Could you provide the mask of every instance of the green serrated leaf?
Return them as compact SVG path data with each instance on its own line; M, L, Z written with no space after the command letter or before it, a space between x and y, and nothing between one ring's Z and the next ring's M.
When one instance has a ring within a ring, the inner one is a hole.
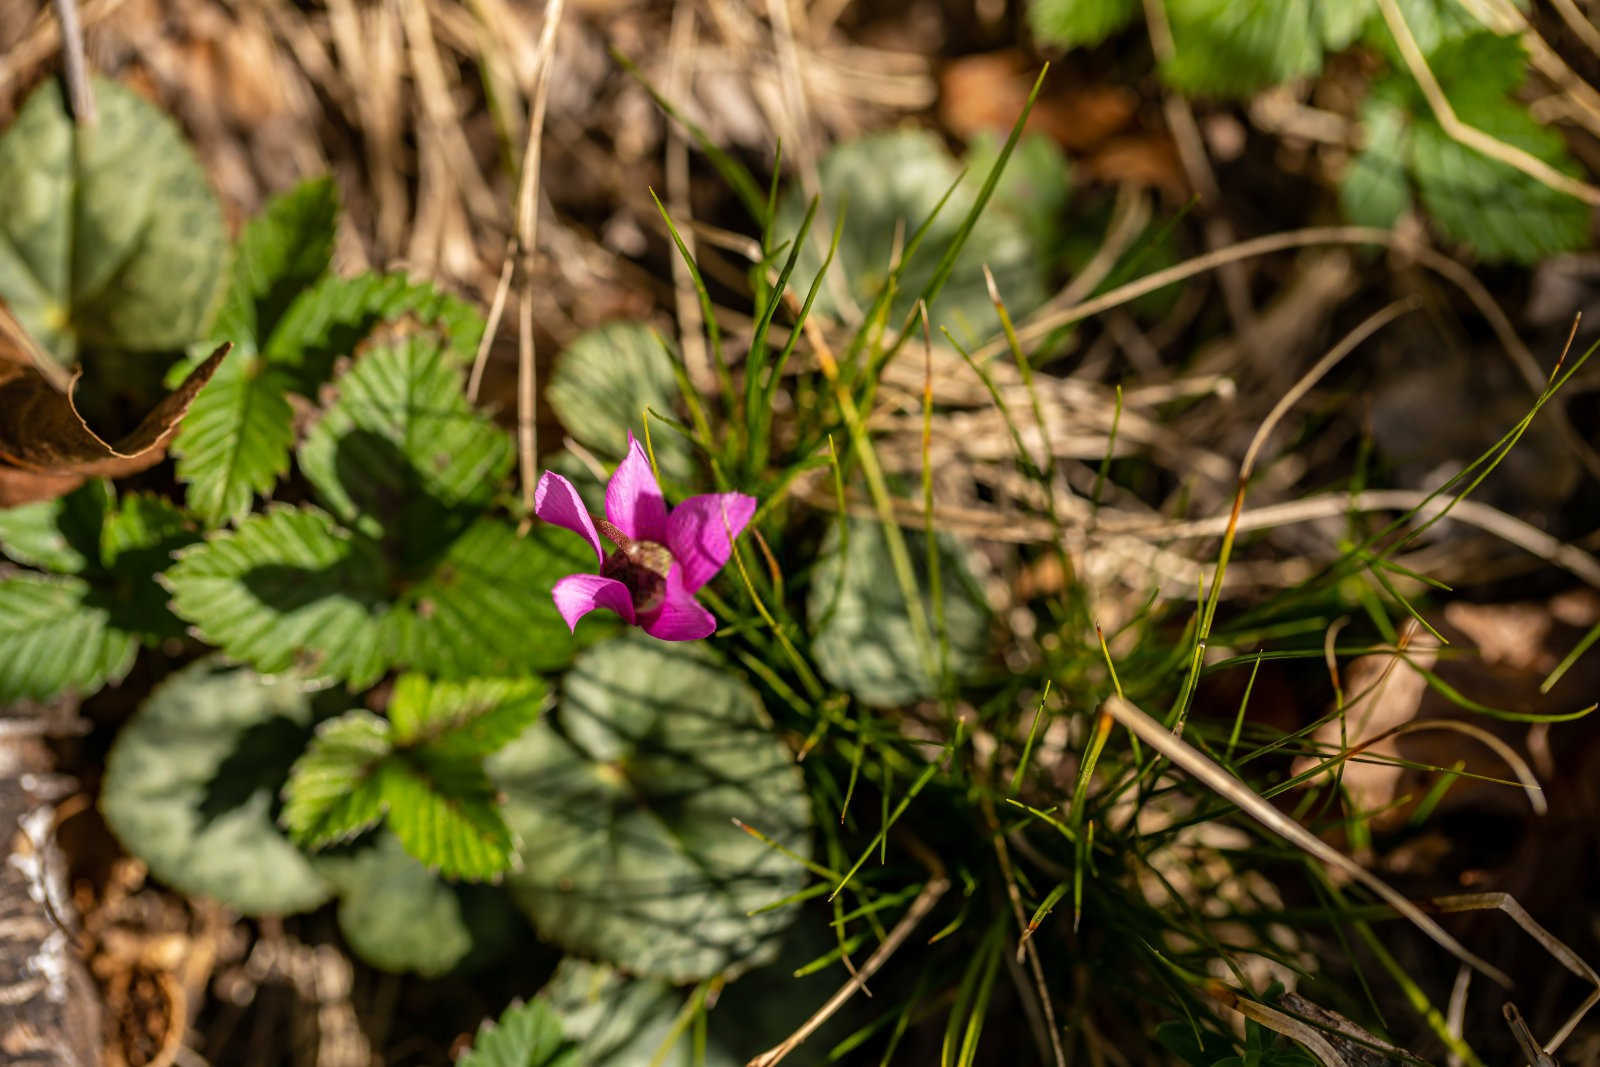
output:
M644 323L615 322L582 333L558 355L545 396L564 428L578 442L607 463L619 462L627 450L626 437L630 431L641 441L645 440L645 408L671 416L679 406L679 392L674 370L675 355L666 348L660 335ZM658 467L666 481L684 482L693 475L692 449L685 437L655 421L650 438Z
M1041 44L1066 48L1098 44L1127 25L1140 10L1140 0L1030 0L1027 9L1028 22L1032 33Z
M808 613L814 632L812 651L820 671L828 681L870 705L893 706L939 695L939 682L924 670L907 606L896 578L881 525L867 520L851 520L847 549L842 552L837 525L829 530L812 576ZM971 677L981 668L988 645L988 611L965 560L965 551L953 537L940 536L940 568L949 644L949 671L956 680ZM924 590L923 607L931 614L925 544L921 537L905 539L920 586ZM930 617L927 630L936 632L935 620Z
M661 1067L737 1067L745 1059L733 1057L712 1033L703 1062L696 1059L690 1035L681 1032L672 1040L673 1028L685 1003L682 993L663 981L641 978L629 978L610 966L567 957L558 966L536 1002L548 1003L558 1016L564 1036L578 1043L578 1062L587 1065L657 1064Z
M481 1025L471 1048L456 1061L456 1067L578 1067L583 1063L599 1064L606 1061L580 1058L579 1050L565 1037L561 1019L546 1001L536 999L525 1003L514 1003L495 1022L486 1022Z
M1175 51L1171 61L1163 65L1162 75L1169 84L1186 92L1205 95L1238 96L1291 79L1318 73L1323 61L1320 8L1322 2L1337 3L1344 0L1166 0Z
M465 756L485 756L504 746L536 721L542 710L547 690L545 684L538 678L471 678L459 683L432 681L422 675L408 674L397 679L386 711L398 745L426 744L438 750Z
M773 958L778 935L793 917L791 908L755 911L797 891L805 882L804 868L731 824L737 816L804 857L810 853L809 804L793 758L773 734L755 692L698 648L630 636L600 644L581 655L568 675L552 722L548 716L487 761L491 775L506 794L505 819L532 851L506 882L543 936L571 951L611 961L635 973L683 983L719 973L731 976Z
M374 543L341 530L329 515L318 510L277 507L248 519L234 531L217 534L183 553L164 577L176 614L194 624L209 643L269 674L297 668L310 677L344 680L358 690L376 681L387 665L382 631L389 595L386 565Z
M1407 151L1409 143L1409 122L1405 110L1387 97L1375 94L1367 101L1363 111L1364 149L1349 165L1340 183L1340 199L1346 218L1359 225L1389 228L1412 205L1407 165Z
M496 789L485 772L481 758L438 751L425 747L400 751L381 765L379 775L390 828L411 855L445 878L481 881L497 879L512 865L515 840L501 812Z
M185 893L215 898L246 914L287 914L315 907L329 898L333 889L275 826L271 807L294 758L305 746L313 716L309 693L293 678L265 678L215 657L190 665L160 683L120 733L109 755L99 804L109 826L128 851L145 861L157 877Z
M511 467L513 451L509 436L471 408L464 395L461 371L447 362L443 349L429 336L414 336L398 344L368 350L337 383L338 397L309 432L298 450L298 463L326 505L342 522L372 537L389 536L411 554L430 552L451 527L449 514L464 509L474 513L488 504Z
M1426 111L1419 109L1410 142L1409 162L1416 179L1419 195L1430 216L1449 237L1472 247L1481 259L1533 263L1547 256L1587 245L1591 210L1579 200L1453 140ZM1495 138L1520 148L1567 174L1578 173L1559 132L1540 125L1510 94L1520 85L1525 69L1524 54L1519 40L1484 32L1444 43L1429 59L1460 120Z
M369 841L350 851L320 855L313 861L315 868L337 887L340 895L338 917L342 935L368 964L393 972L414 972L426 977L467 970L503 956L525 927L502 893L489 887L446 884L408 854L394 834L382 830Z
M168 596L156 577L171 564L177 552L201 539L193 520L164 499L147 493L133 493L124 497L106 519L101 532L100 557L102 573L96 576L92 602L105 606L112 624L152 645L169 638L182 637L184 627L168 608Z
M503 521L479 518L433 556L399 571L378 542L345 530L318 508L274 508L185 552L165 577L176 612L196 626L208 642L268 673L296 668L309 676L343 681L359 690L391 668L413 669L441 678L509 677L558 668L568 662L576 645L550 600L550 589L561 576L593 566L566 537L539 530L522 539Z
M284 793L284 806L279 820L296 844L313 849L349 840L380 822L384 812L384 801L376 769L392 749L389 724L381 718L363 710L354 710L320 724L310 744L292 766Z
M426 283L413 282L403 275L367 273L351 278L326 277L301 293L284 314L264 351L271 364L292 370L292 388L309 398L330 375L334 359L350 354L379 324L409 317L443 331L449 353L462 364L471 361L486 324L477 308Z
M831 210L845 210L846 224L832 270L844 272L848 298L864 311L887 283L897 231L902 241L927 219L958 177L959 168L935 136L923 130L904 130L865 137L833 148L819 164L823 204ZM983 264L990 266L1012 318L1020 319L1044 301L1047 252L1014 216L1002 211L981 214L953 271L929 312L935 329L943 324L962 344L975 344L999 333L1000 327L983 275ZM914 257L905 264L890 319L896 327L911 310L960 230L985 175L968 175L939 211ZM788 241L797 233L807 202L796 187L783 197L773 232ZM808 237L795 276L808 282L821 267L821 251ZM845 307L834 284L824 283L813 308L825 314L839 316Z
M99 116L95 125L76 125L68 114L58 79L46 79L30 96L0 141L0 202L7 206L0 218L0 296L24 328L61 367L73 366L83 345L141 351L181 348L201 336L222 292L227 245L220 208L194 156L174 122L129 89L98 77L93 83Z
M246 224L237 242L229 286L205 351L226 340L233 343L235 357L252 357L272 333L284 311L300 292L326 273L331 260L339 202L337 188L330 177L305 181L290 191L272 199L261 212Z
M92 567L100 556L101 529L107 512L113 507L114 493L110 482L103 479L91 479L72 492L58 498L0 510L0 551L17 563L61 574L78 574Z
M112 625L108 610L92 603L93 587L81 578L18 574L0 580L0 705L23 699L45 700L71 690L88 696L109 682L120 681L132 666L139 646L136 637Z
M289 376L257 356L226 359L192 403L170 448L177 457L177 477L187 485L187 507L209 525L241 521L250 511L255 495L267 495L288 469L289 454L294 436L292 407L287 399Z

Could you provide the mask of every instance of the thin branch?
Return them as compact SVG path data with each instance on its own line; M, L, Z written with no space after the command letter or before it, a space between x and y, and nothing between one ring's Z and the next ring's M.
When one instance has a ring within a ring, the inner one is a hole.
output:
M61 31L64 73L74 120L80 126L94 126L97 122L97 109L85 55L82 26L79 19L76 0L53 0Z

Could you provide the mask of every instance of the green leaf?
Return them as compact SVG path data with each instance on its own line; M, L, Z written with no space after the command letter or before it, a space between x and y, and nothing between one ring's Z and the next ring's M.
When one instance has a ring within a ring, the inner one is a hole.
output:
M103 479L91 479L69 494L53 499L0 510L0 551L17 563L63 574L78 574L93 566L100 556L101 527L114 499L111 483Z
M376 767L391 753L390 727L383 719L364 710L353 710L320 724L309 746L290 769L280 821L297 844L313 849L352 839L377 824L383 817L384 801Z
M387 665L382 632L389 594L385 563L374 543L341 530L327 514L318 510L275 507L183 553L164 577L176 613L196 626L206 641L267 674L298 668L309 676L348 681L353 688L363 688L377 680Z
M773 958L777 936L793 916L789 906L756 914L756 909L793 894L806 882L803 867L732 825L740 817L801 856L810 855L809 806L797 766L774 734L755 693L696 646L667 644L632 635L598 645L581 655L568 675L556 710L488 760L490 774L506 794L505 819L530 850L507 884L542 935L570 951L611 961L637 974L683 983L718 973L732 975Z
M379 771L384 802L388 810L388 825L410 854L443 877L481 881L497 879L513 864L515 840L502 814L496 789L484 771L482 759L423 747L401 750L382 764Z
M1579 200L1455 141L1431 117L1419 107L1410 143L1410 161L1422 203L1444 234L1473 248L1484 260L1509 260L1529 264L1556 253L1583 247L1588 243L1591 210ZM1460 120L1495 138L1520 148L1565 173L1578 174L1559 132L1540 125L1509 94L1520 84L1526 64L1519 39L1484 32L1445 43L1429 59Z
M271 364L292 371L292 389L310 398L330 374L335 358L352 354L379 324L409 317L443 332L449 353L462 365L471 361L486 324L477 308L424 282L413 282L403 275L369 273L350 278L326 277L300 294L286 311L263 352Z
M536 721L543 709L547 689L538 678L472 678L460 683L430 680L421 675L411 674L397 678L387 711L397 745L427 744L435 749L468 756L486 756L504 746Z
M327 506L344 524L375 538L388 534L410 552L430 550L441 532L449 534L451 513L464 508L476 513L489 503L514 460L509 436L471 408L464 395L461 372L449 364L436 340L426 336L414 336L398 344L369 349L337 383L338 397L308 434L298 450L298 463Z
M229 286L211 334L213 338L201 347L208 351L223 340L234 343L234 358L253 357L273 332L280 317L299 293L327 272L331 259L339 203L337 189L330 177L309 180L275 198L245 226L237 242Z
M371 684L388 668L415 669L437 677L514 676L559 668L569 661L576 645L549 598L552 586L563 575L593 568L585 546L562 533L539 529L520 539L505 522L484 518L471 524L433 556L401 569L377 541L344 530L321 510L274 508L185 552L165 577L177 613L195 625L208 642L268 673L297 668L309 676L344 681L357 690Z
M0 202L7 206L0 218L0 297L35 341L62 367L73 366L83 345L143 351L179 348L201 337L222 290L227 245L220 208L194 156L174 122L129 89L104 79L93 80L99 119L94 125L76 126L68 115L58 79L46 79L30 96L0 141Z
M1363 114L1365 144L1362 153L1352 160L1341 180L1340 198L1346 217L1355 224L1385 228L1392 226L1412 204L1407 165L1407 147L1409 143L1408 117L1404 109L1385 96L1374 94L1366 103Z
M892 706L939 695L939 681L924 670L907 606L896 578L881 525L867 520L851 520L847 547L843 553L837 525L828 532L813 573L808 612L814 632L812 652L825 679L871 705ZM940 569L949 642L949 669L955 680L970 677L981 669L988 644L988 612L958 542L950 536L940 536ZM921 536L905 538L929 619L928 632L936 633L929 592L925 540Z
M1097 44L1126 26L1141 9L1140 0L1030 0L1027 9L1028 22L1032 33L1041 44L1065 48Z
M446 877L482 880L498 877L511 864L513 839L499 811L496 792L483 771L482 757L517 735L539 716L544 686L537 679L474 679L462 684L434 683L417 674L399 678L390 701L388 721L357 709L319 726L315 740L291 770L282 820L296 842L311 849L350 839L376 824L387 812L389 828L415 858Z
M266 678L212 656L171 675L155 689L118 736L109 755L99 804L108 824L127 850L142 859L156 876L184 893L215 898L246 914L286 914L316 907L329 898L333 888L276 828L272 805L294 758L305 745L313 715L310 696L293 677Z
M674 368L675 358L658 333L644 323L616 322L583 332L558 355L545 396L554 412L571 437L607 463L619 462L627 450L626 436L631 430L641 442L645 440L645 408L673 416L680 403ZM669 481L686 482L693 474L692 447L682 435L652 419L651 442L662 476Z
M561 1019L546 1001L537 999L526 1003L515 1003L504 1012L497 1022L486 1022L481 1025L472 1047L456 1061L456 1067L576 1067L585 1062L564 1034ZM604 1062L591 1059L589 1063Z
M559 1018L564 1035L578 1044L578 1062L587 1065L658 1064L662 1067L737 1067L745 1061L734 1057L711 1035L703 1063L695 1058L690 1034L682 1031L663 1053L685 1001L682 994L664 981L627 977L611 967L568 957L562 961L536 1001L549 1004Z
M1343 3L1347 0L1166 0L1175 54L1162 68L1166 82L1185 92L1206 95L1241 96L1270 85L1319 72L1324 58L1320 9L1324 3Z
M347 853L318 856L314 866L339 889L338 921L345 939L368 964L393 972L415 972L428 978L472 966L474 962L495 957L513 941L519 919L500 893L481 887L448 886L409 855L392 833L380 832L370 844Z
M241 520L249 513L255 495L267 495L288 469L289 451L294 438L293 410L288 400L289 377L283 370L265 365L260 356L245 357L242 353L225 361L195 399L182 422L170 448L177 457L177 477L187 484L186 505L209 525Z
M46 700L70 689L87 696L109 682L120 681L132 666L139 646L135 637L111 625L108 609L90 603L93 591L89 583L79 577L53 577L23 573L0 579L0 705L23 699Z
M277 320L269 338L257 338L260 350L237 353L220 367L218 374L197 397L173 443L180 479L189 484L189 507L211 525L244 519L256 494L267 494L287 470L294 432L290 392L313 398L332 372L335 359L350 354L379 324L409 315L442 331L448 343L447 352L459 364L471 359L484 325L475 308L424 283L413 283L401 275L367 274L348 279L327 276L301 291ZM179 365L168 374L181 378L186 365Z
M156 577L171 564L175 554L201 538L191 519L163 498L142 492L126 495L108 516L101 531L100 562L104 572L96 577L94 601L104 605L116 627L136 634L148 644L183 636L183 625L169 610L167 594Z
M835 147L822 160L819 171L824 206L845 212L845 226L833 269L843 275L820 287L814 309L838 317L847 308L835 289L842 289L859 310L866 311L887 281L897 232L908 238L933 212L959 175L958 167L937 139L926 131L904 130L870 136ZM1001 330L982 274L985 262L991 268L1013 319L1020 319L1044 301L1047 250L1013 217L1002 211L981 214L930 314L934 327L945 326L964 344L981 342ZM896 327L911 310L960 230L985 175L969 175L939 210L915 255L905 265L890 313ZM780 239L793 240L805 212L805 200L797 187L784 196L773 231ZM809 236L796 269L796 278L807 284L821 267L821 251Z

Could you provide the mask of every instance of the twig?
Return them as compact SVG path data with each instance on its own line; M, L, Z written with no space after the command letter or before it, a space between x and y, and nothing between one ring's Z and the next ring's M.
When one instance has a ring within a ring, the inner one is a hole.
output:
M703 334L704 322L688 263L682 257L674 256L671 260L679 344L685 366L691 382L698 391L708 394L718 386L710 351ZM668 201L673 218L678 221L689 259L694 259L697 251L690 192L690 178L687 140L676 123L667 123L665 152L665 172ZM675 3L673 9L667 51L667 72L664 92L669 99L687 99L689 82L688 57L694 48L697 29L695 7L688 3Z
M516 250L522 274L519 296L519 341L517 438L523 507L531 514L537 473L537 376L533 330L533 293L532 262L535 252L538 219L537 198L540 174L542 137L557 32L566 0L548 0L537 52L538 67L516 206Z
M1396 0L1378 0L1379 7L1403 58L1437 120L1448 135L1459 143L1523 173L1554 190L1568 194L1591 206L1600 205L1600 188L1570 177L1527 151L1499 140L1460 120L1435 76L1397 5Z
M1113 695L1101 705L1101 714L1111 717L1164 757L1228 801L1270 831L1325 864L1359 882L1450 953L1506 988L1511 988L1510 977L1469 950L1418 907L1371 872L1287 817L1232 775L1126 699Z
M782 1042L750 1060L746 1067L774 1067L804 1042L848 1001L896 951L949 887L948 879L942 870L936 870L902 917L879 946L850 979L792 1034ZM936 860L930 853L926 858Z
M86 62L82 27L79 20L76 0L53 0L61 30L64 72L74 121L79 125L89 127L97 124L97 108Z

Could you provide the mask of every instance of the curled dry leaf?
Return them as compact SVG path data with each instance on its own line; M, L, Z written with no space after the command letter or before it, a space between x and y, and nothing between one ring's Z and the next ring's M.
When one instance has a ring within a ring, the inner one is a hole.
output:
M164 457L167 444L193 400L214 374L231 345L224 343L199 365L128 434L112 444L101 438L83 419L72 399L79 379L75 374L65 392L59 391L35 368L0 360L0 508L60 496L78 486L87 477L122 477L150 468Z

